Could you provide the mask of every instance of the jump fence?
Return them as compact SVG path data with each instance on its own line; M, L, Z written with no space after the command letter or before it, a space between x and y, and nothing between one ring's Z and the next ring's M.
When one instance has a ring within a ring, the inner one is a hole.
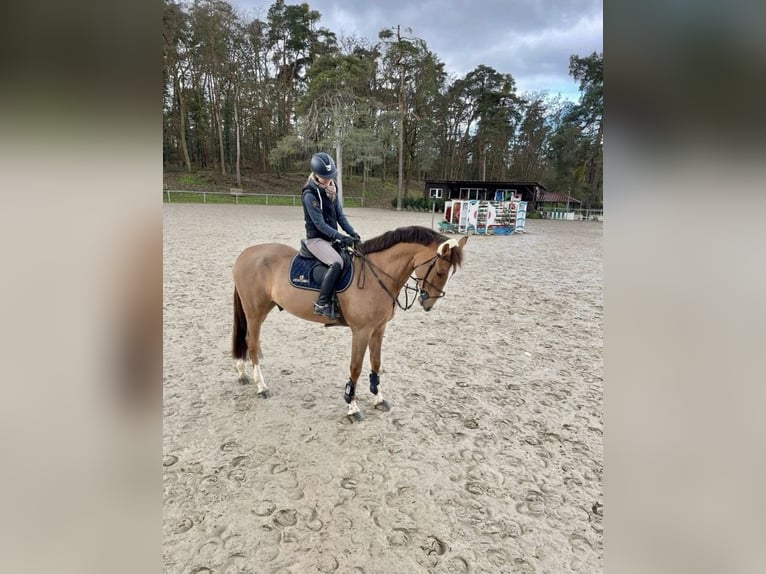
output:
M568 209L560 208L539 209L543 219L550 219L576 221L603 221L603 209L590 209L572 208Z

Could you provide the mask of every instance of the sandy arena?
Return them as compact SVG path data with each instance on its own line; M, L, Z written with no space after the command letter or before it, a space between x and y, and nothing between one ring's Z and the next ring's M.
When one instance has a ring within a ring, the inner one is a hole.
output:
M403 574L420 573L594 573L603 571L602 320L602 223L527 220L527 234L468 238L464 265L446 285L446 295L429 314L417 305L405 313L399 309L384 334L381 387L393 409L387 413L374 410L367 383L369 363L366 358L356 395L366 420L349 425L342 393L348 376L350 330L306 322L274 309L263 325L261 365L271 398L257 399L255 385L239 385L231 353L233 262L245 246L278 241L297 248L304 231L300 207L168 204L164 205L164 316L163 571L170 574L309 573ZM364 240L406 224L431 227L432 214L349 207L346 215Z

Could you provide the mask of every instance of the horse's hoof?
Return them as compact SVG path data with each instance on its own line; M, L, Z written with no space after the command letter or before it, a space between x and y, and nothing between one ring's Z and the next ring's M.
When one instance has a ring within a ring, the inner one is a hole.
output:
M391 409L390 403L386 400L385 399L379 403L375 404L374 407L377 410L384 412L389 412Z
M258 398L265 399L269 398L270 394L269 390L266 390L258 392L256 394Z
M252 379L246 375L240 375L242 376L238 377L237 382L242 385L244 385L252 383Z
M346 417L347 421L351 423L357 422L361 422L365 419L361 412L357 412L355 413L346 415Z

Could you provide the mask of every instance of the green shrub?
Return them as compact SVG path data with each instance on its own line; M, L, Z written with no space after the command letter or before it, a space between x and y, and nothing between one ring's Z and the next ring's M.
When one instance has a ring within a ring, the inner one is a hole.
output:
M430 212L431 211L434 200L420 196L418 197L407 196L402 198L402 208L407 209ZM444 205L444 200L438 198L435 202L435 211L438 212L443 211ZM391 206L395 208L397 207L397 199L395 196L391 201Z
M179 177L178 181L180 185L187 186L193 186L200 185L202 182L198 175L192 173L188 173Z

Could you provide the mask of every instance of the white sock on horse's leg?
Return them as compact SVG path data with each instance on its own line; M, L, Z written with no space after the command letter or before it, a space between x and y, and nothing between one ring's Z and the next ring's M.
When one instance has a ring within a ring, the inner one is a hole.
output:
M355 399L348 404L348 410L347 414L348 416L352 416L360 412L360 410L356 403Z
M241 359L238 359L235 364L237 370L239 374L239 378L242 379L247 377L246 370L245 361Z
M260 366L259 364L253 364L253 376L256 382L257 386L257 393L260 394L264 393L269 389L265 383Z
M379 387L378 389L378 393L374 396L374 405L377 405L383 402L384 400L382 396L382 392Z

